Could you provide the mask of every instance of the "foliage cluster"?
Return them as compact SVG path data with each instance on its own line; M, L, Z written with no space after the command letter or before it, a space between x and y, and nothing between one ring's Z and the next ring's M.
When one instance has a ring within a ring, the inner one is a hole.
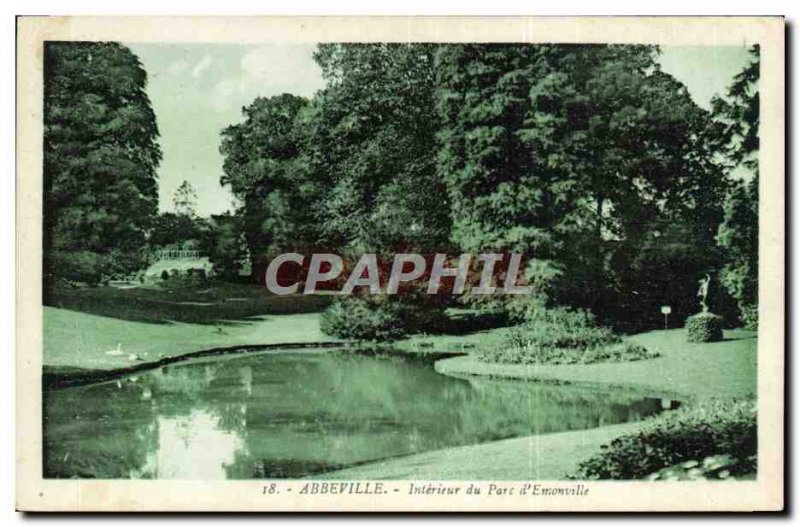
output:
M448 322L442 310L433 305L410 301L404 297L368 295L341 298L331 304L323 313L321 319L321 328L324 333L344 339L386 341L399 339L411 333L441 330Z
M206 287L208 284L208 277L204 268L190 268L182 272L176 269L164 270L160 273L160 278L162 285L173 288L178 287Z
M750 49L751 60L741 72L736 75L725 97L717 97L712 100L717 131L717 146L723 153L729 170L742 167L753 176L749 181L738 181L733 184L726 197L724 205L724 220L718 231L717 242L723 251L724 263L721 272L721 281L738 304L741 319L749 328L756 328L758 321L758 236L759 176L758 163L760 111L759 107L760 47L756 45Z
M689 342L711 342L723 340L723 320L721 316L708 312L704 313L699 313L688 318L685 327L687 331L687 338Z
M594 457L581 463L576 478L581 479L639 479L653 475L666 468L685 463L694 465L714 456L727 456L736 461L724 465L733 477L750 475L756 471L757 437L756 403L751 400L728 402L711 402L663 414L656 418L641 431L615 439Z
M340 252L517 251L528 257L524 278L553 303L589 308L602 320L643 327L661 324L660 305L670 304L677 323L695 311L697 278L725 265L725 252L715 239L726 212L719 197L727 192L726 165L716 159L723 142L735 141L740 131L717 124L717 116L695 105L685 86L659 68L655 47L474 44L460 45L400 44L325 44L315 54L327 85L310 100L285 95L258 99L245 109L245 120L223 131L224 182L243 204L238 212L255 274L267 253L317 247Z
M145 90L147 76L138 59L127 47L116 43L98 42L47 42L44 49L43 248L43 274L46 287L58 279L96 283L103 279L126 275L146 264L145 239L157 209L156 168L161 158L156 120Z
M480 359L487 362L523 364L585 364L597 362L616 362L640 360L659 356L642 346L622 341L611 329L595 325L594 317L586 311L557 308L553 309L542 309L532 312L527 322L510 329L503 345L481 349L478 353Z

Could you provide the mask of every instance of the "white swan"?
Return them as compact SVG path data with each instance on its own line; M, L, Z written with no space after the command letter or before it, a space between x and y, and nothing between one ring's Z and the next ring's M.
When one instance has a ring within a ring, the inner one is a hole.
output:
M105 352L106 355L117 356L123 355L124 353L121 347L121 343L118 343L116 349L113 349Z

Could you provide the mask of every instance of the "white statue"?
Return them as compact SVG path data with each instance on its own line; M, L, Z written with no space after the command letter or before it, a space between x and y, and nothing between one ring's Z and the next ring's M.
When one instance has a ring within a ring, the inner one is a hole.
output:
M704 313L708 312L707 298L709 285L711 278L708 272L703 279L702 277L699 281L700 286L697 295L700 299L702 310L703 314Z

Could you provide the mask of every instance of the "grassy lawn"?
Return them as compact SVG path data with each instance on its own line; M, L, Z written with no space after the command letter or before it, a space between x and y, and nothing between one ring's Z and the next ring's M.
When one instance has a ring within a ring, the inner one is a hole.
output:
M314 476L314 479L346 479L458 480L560 480L577 470L579 463L596 453L600 445L605 444L617 437L636 430L642 424L637 422L613 425L587 430L563 432L502 440L476 445L435 450L409 456L376 462Z
M247 345L331 341L336 339L326 336L320 332L318 314L268 315L221 326L178 322L161 324L154 324L122 320L55 308L45 307L43 315L44 321L44 351L43 362L46 367L93 369L111 369L128 367L138 362L129 360L127 355L134 354L146 362L212 348ZM118 344L125 353L121 356L108 355L104 352L116 349Z
M416 334L392 343L393 348L408 352L419 352L449 354L456 352L468 353L481 348L501 345L511 328L507 327L492 327L492 322L483 318L473 309L447 309L447 314L452 322L451 331L446 334Z
M237 284L216 284L204 289L181 289L167 290L154 287L119 289L112 287L80 288L58 291L51 295L50 305L43 308L44 344L44 366L65 371L71 369L115 369L208 349L241 345L328 342L338 340L320 332L319 313L329 301L326 297L301 295L275 296L256 286ZM417 336L399 342L394 346L406 352L451 353L497 342L503 328L454 336ZM117 349L118 344L123 355L110 355L105 352ZM128 355L136 355L138 360L130 360Z
M317 313L323 305L321 297L277 297L265 294L263 289L255 286L224 284L200 290L161 290L152 288L119 289L107 287L65 290L55 293L50 302L56 306L45 306L43 312L44 339L43 362L46 368L114 369L212 348L246 345L331 341L336 340L321 333ZM117 349L118 345L123 355L110 355L105 352ZM131 360L128 355L136 355L139 359Z
M497 328L488 330L478 331L461 335L415 335L393 343L392 346L398 349L409 352L423 352L449 354L455 352L461 352L468 353L484 347L501 345L508 330L507 328Z
M613 385L637 386L657 394L672 394L694 399L723 398L756 394L757 350L756 332L741 330L725 331L725 340L714 343L687 343L684 329L655 331L631 336L626 339L659 352L661 356L655 359L632 362L562 365L525 365L484 363L472 356L456 357L439 361L436 366L441 373L463 375L489 375L522 379L598 383Z
M93 369L113 369L217 347L286 343L306 343L337 340L320 332L318 313L328 300L324 297L302 296L276 297L255 286L238 284L215 284L204 289L168 289L148 288L119 289L108 287L62 290L53 294L50 306L44 308L44 363L46 367ZM441 373L459 375L478 374L517 378L634 385L656 392L694 398L725 397L755 393L756 363L755 333L742 330L728 331L724 342L705 344L687 344L683 329L637 334L627 339L662 353L659 359L625 363L604 363L584 365L513 365L485 363L470 355L438 361L437 368ZM472 321L469 310L451 312L458 335L417 335L394 343L393 347L406 352L437 353L470 352L484 347L501 345L509 328L499 328L469 331L481 322ZM106 354L119 346L123 355ZM132 361L128 355L136 355L139 361Z

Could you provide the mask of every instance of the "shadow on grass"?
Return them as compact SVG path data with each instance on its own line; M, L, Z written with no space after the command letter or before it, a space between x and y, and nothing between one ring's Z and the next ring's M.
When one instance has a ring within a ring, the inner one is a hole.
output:
M503 327L507 327L513 325L504 314L489 312L483 312L475 310L454 310L447 313L446 320L442 320L441 327L435 329L427 330L429 334L436 335L461 336L482 331Z
M757 335L753 334L755 335L742 336L730 337L725 337L720 341L718 342L723 342L736 341L745 340L756 339Z
M329 304L328 297L308 295L275 296L270 294L263 288L251 285L217 283L205 288L171 290L152 288L119 289L111 287L62 288L48 292L43 305L95 315L145 323L164 324L175 322L215 325L220 327L220 332L224 334L224 327L238 325L260 316L319 312Z

